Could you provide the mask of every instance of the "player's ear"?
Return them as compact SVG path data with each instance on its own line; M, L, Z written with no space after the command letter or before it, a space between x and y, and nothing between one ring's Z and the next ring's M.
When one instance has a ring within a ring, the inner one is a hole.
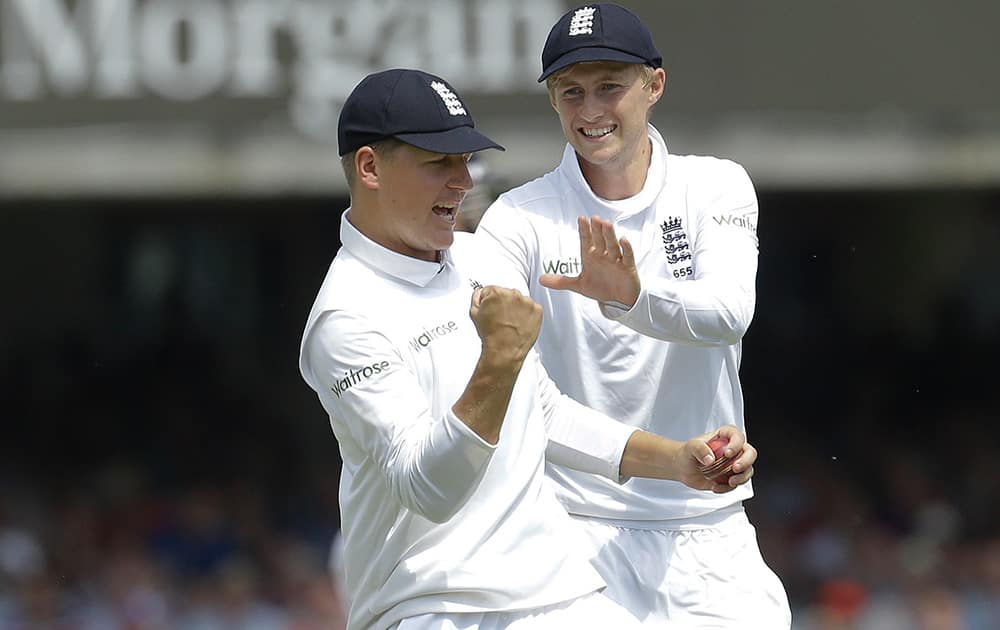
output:
M650 106L655 105L662 96L665 90L666 78L664 68L655 68L650 81L650 89L649 102Z
M379 186L379 178L380 168L378 156L370 146L362 146L355 152L354 165L357 183L364 188L371 190L376 190Z

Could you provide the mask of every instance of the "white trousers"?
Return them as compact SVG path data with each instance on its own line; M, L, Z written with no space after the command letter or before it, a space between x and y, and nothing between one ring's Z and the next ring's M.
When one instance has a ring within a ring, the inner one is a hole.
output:
M582 518L577 519L591 548L592 563L608 584L605 594L633 614L648 628L675 627L689 629L749 629L788 630L791 624L791 614L785 590L779 578L765 563L759 550L755 530L741 507L704 519L711 524L705 526L686 524L683 529L638 529Z
M641 626L635 618L601 593L596 593L548 607L516 611L480 613L428 614L407 618L395 625L392 630L639 630Z

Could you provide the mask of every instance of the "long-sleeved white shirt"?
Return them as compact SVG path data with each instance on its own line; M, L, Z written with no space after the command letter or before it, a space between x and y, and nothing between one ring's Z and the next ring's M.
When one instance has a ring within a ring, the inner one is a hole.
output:
M546 369L561 391L586 405L639 428L680 440L732 423L745 430L743 400L739 377L742 338L754 314L757 259L757 202L752 183L741 165L712 157L670 155L660 134L651 125L652 159L643 189L636 196L615 202L596 197L582 175L574 150L569 144L557 169L501 196L486 212L475 233L475 248L492 275L484 281L520 289L544 306L544 318L537 348ZM749 482L723 496L691 489L679 483L634 479L622 486L551 464L547 471L562 502L571 513L657 527L664 521L692 519L753 496ZM619 237L626 236L633 245L643 290L632 309L597 302L570 291L549 290L537 282L544 272L575 276L581 271L577 217L597 215L612 222Z
M540 607L572 599L602 587L603 582L571 542L573 524L544 480L545 456L616 479L624 446L634 429L587 410L555 391L534 354L526 360L514 388L497 445L486 444L450 410L465 389L480 354L481 342L468 314L474 284L454 267L446 251L441 263L423 261L395 253L369 240L351 225L346 212L341 224L342 247L331 265L308 319L301 346L300 369L329 415L343 459L340 494L346 585L351 601L349 628L386 628L404 618L421 614L523 609ZM605 439L595 445L580 443L575 423L600 425Z

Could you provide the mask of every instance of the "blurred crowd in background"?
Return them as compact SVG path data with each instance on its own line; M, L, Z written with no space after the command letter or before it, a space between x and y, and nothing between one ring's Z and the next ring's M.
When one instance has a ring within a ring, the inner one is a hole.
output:
M186 483L156 490L146 469L133 465L113 466L70 479L5 480L0 511L0 628L6 630L333 630L344 627L345 608L333 584L327 559L336 524L334 484L299 499L309 502L289 506L287 495L266 493L260 485L239 479ZM1000 613L1000 536L996 531L998 483L991 462L991 446L959 439L893 448L891 435L883 441L863 445L852 461L834 461L806 440L767 438L757 483L758 495L749 505L767 559L783 579L793 603L795 628L974 630L996 628ZM956 409L950 416L918 419L949 424L957 436L984 438L981 422Z
M0 628L15 630L325 630L344 627L345 611L333 593L322 544L300 531L274 523L256 489L240 483L198 485L174 489L168 496L143 492L141 470L101 470L97 478L79 480L93 487L55 493L28 486L5 490L0 540Z
M394 65L425 66L461 87L481 127L509 147L490 164L507 182L472 164L479 185L465 201L463 229L471 230L493 195L556 164L564 141L537 78L538 46L569 0L454 0L375 2L368 0L0 0L0 555L0 630L340 630L346 614L330 572L330 544L339 526L337 445L322 409L297 372L299 338L309 306L335 252L341 213L348 203L333 143L337 101L365 73ZM754 499L746 503L767 560L786 584L796 630L1000 630L1000 475L994 470L1000 400L1000 82L996 82L998 3L956 0L807 3L785 0L757 3L623 0L651 26L668 67L668 91L655 120L673 150L731 157L748 167L760 197L758 306L744 345L742 374L750 439L759 449Z
M334 253L342 199L195 207L192 213L125 212L126 201L73 212L55 203L3 213L4 281L20 298L4 304L0 398L5 420L0 462L0 630L333 630L343 626L346 612L330 573L330 545L338 526L338 451L326 417L297 373L298 337L311 297ZM797 630L873 629L984 630L1000 628L1000 477L995 470L995 422L1000 405L994 361L1000 350L999 218L995 192L945 191L887 194L761 193L761 253L757 314L745 341L743 372L751 439L760 450L754 497L747 505L766 559L787 585ZM949 229L941 229L941 207L949 209Z

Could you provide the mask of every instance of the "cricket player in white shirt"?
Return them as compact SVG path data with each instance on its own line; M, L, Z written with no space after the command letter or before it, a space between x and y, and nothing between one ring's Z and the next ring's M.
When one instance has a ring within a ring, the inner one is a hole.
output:
M635 14L614 4L594 4L568 11L551 30L542 52L542 76L568 143L557 169L501 196L485 213L475 235L475 249L493 272L488 281L521 290L542 305L545 315L537 346L543 365L563 393L641 429L674 438L703 433L730 422L744 429L744 407L739 375L742 339L755 309L758 205L752 184L743 167L725 159L670 154L662 137L649 123L650 111L664 92L665 74L650 33ZM671 621L685 628L790 628L790 611L783 585L762 559L754 531L741 504L753 494L749 483L725 495L637 478L623 484L550 463L547 472L562 503L584 526L592 544L591 559L609 585L607 593L652 628Z
M620 484L633 475L671 479L705 491L728 492L751 478L756 452L733 425L679 443L638 430L578 405L554 389L532 349L540 326L541 308L518 290L479 286L456 268L449 253L459 204L472 183L465 163L472 152L500 146L476 130L462 100L443 79L415 70L388 70L363 79L345 102L339 121L339 149L351 189L351 206L341 218L341 248L331 265L308 318L301 345L300 370L329 415L343 460L340 494L346 587L351 603L348 628L418 630L453 628L575 628L626 629L638 627L636 618L603 595L604 582L589 562L573 522L543 478L546 460ZM724 434L739 453L736 478L725 486L706 480L699 468L714 459L706 440Z

